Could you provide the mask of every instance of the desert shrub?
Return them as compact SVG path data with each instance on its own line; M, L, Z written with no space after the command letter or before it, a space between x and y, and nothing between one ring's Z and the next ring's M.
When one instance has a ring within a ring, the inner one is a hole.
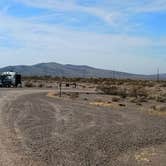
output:
M81 85L81 86L84 90L86 87L85 85Z
M117 81L116 85L122 85L126 82L124 80L121 80Z
M166 105L155 105L151 106L151 110L152 109L156 111L162 112L166 112Z
M44 86L42 83L37 86L40 88L44 87Z
M35 84L34 84L31 82L26 82L25 85L25 87L31 88L32 87L36 87Z
M100 87L99 85L96 89L104 93L104 94L111 95L121 96L123 98L127 97L127 90L124 88L119 87L115 86L110 86L106 85L108 86L102 85Z
M144 97L139 97L135 98L137 97L130 99L130 102L135 103L138 105L142 105L142 103L147 102L149 101Z
M46 88L53 88L53 86L51 85L46 85Z
M129 96L132 97L136 97L134 98L141 97L148 97L148 94L145 88L141 86L136 86L132 87L129 91Z
M137 98L138 102L142 103L143 102L148 102L147 97L142 96L142 97Z
M98 86L96 89L101 91L105 94L112 95L117 95L117 90L119 89L115 86L110 86L100 85L102 86Z
M79 97L79 92L74 92L70 94L70 98L75 99Z
M160 81L160 87L164 87L165 89L166 85L166 81L162 81L161 83Z
M150 95L146 98L149 100L155 100L157 98L153 95Z
M137 102L136 105L141 106L142 106L142 103L141 102Z
M148 83L148 87L154 87L155 85L155 83L151 81L151 82Z
M120 89L119 94L119 96L123 97L121 98L126 98L127 96L127 89L123 88L124 89Z
M113 97L112 100L114 102L119 102L120 101L120 97Z
M159 96L156 96L156 101L159 102L166 102L166 97L161 95L157 95Z
M130 90L129 94L132 98L133 97L137 98L138 93L138 89L135 87L134 87Z
M142 97L142 99L144 99L148 97L148 91L147 93L146 89L142 88L143 89L139 89L138 94L138 96Z
M95 102L102 102L100 103L105 102L101 99L95 99Z
M127 105L123 103L120 103L119 106L124 107Z
M133 103L136 103L137 102L136 98L131 98L129 101Z

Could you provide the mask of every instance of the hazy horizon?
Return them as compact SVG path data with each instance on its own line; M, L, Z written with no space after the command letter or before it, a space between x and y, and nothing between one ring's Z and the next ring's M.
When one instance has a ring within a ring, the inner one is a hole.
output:
M133 0L127 0L123 1L117 0L110 1L106 0L101 1L97 0L46 0L1 0L0 5L0 18L1 22L0 27L0 55L1 59L0 63L0 67L18 65L30 65L40 63L55 62L63 64L86 65L98 68L125 72L139 74L155 74L159 67L161 73L166 73L166 23L165 19L166 15L166 0L145 0L141 1Z
M98 69L106 70L110 70L111 72L111 70L116 72L120 72L132 74L141 75L156 75L158 71L159 68L158 68L153 72L155 73L134 73L125 71L117 70L110 69L106 68L102 67L104 68L100 67L96 67L91 65L81 64L75 64L67 63L53 62L49 61L51 62L40 62L32 64L25 64L21 65L23 64L8 65L0 67L1 68L3 68L11 66L31 66L46 63L46 64L51 63L55 63L63 65L67 65L82 66L86 66ZM166 73L162 73L159 69L159 74L166 74Z

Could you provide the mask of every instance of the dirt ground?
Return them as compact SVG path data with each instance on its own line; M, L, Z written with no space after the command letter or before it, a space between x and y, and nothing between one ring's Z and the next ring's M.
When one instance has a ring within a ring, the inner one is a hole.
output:
M118 102L112 102L111 97L104 95L99 95L94 92L81 92L72 94L73 90L69 90L59 99L56 90L24 89L10 90L4 89L0 91L0 165L3 166L165 166L166 160L166 118L165 114L154 114L148 111L151 103L146 103L139 107L134 103L126 103L125 99Z

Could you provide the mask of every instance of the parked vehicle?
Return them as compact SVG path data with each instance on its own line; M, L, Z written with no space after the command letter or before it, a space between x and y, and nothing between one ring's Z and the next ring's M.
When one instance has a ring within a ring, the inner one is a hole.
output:
M17 87L22 85L21 76L21 75L15 72L3 72L2 74L1 72L0 79L0 87Z

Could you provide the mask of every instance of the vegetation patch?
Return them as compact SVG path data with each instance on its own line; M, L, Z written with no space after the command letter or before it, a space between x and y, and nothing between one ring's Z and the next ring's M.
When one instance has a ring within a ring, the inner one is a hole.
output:
M90 105L100 106L104 107L108 107L112 106L112 103L108 102L90 102Z

